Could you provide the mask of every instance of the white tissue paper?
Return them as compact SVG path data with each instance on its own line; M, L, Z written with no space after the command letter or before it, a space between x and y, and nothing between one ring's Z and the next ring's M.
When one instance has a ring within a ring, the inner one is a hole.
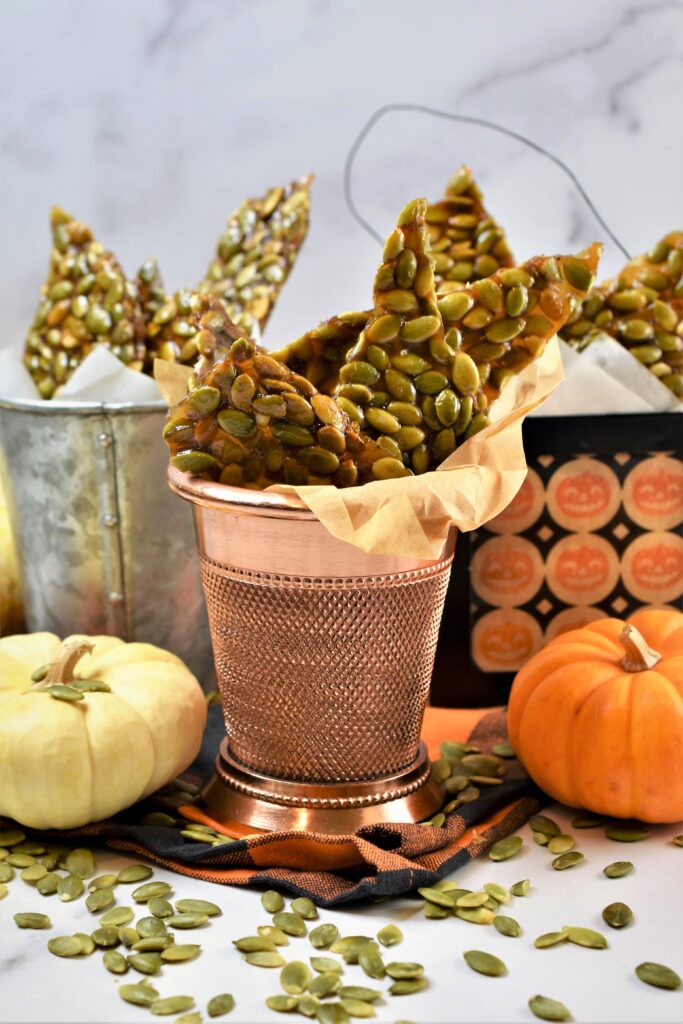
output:
M606 334L594 340L581 354L560 340L560 347L565 376L563 381L541 408L530 415L552 416L571 415L593 415L646 412L683 411L683 404L618 342Z
M105 347L99 345L91 351L51 401L55 403L61 401L91 403L142 403L152 401L163 401L163 397L154 379L146 374L134 371L127 367ZM0 398L11 400L22 399L41 399L30 375L24 366L16 349L2 349L0 353Z

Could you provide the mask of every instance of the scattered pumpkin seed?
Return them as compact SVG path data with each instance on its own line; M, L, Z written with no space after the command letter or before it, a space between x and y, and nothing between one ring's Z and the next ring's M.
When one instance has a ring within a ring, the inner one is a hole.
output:
M174 1024L202 1024L201 1014L198 1012L192 1012L187 1014L183 1014L174 1021Z
M187 996L171 996L173 997L160 998L154 1001L149 1008L151 1012L156 1015L170 1015L192 1009L194 1005L194 1001L193 997Z
M523 844L521 837L517 836L511 836L500 840L493 844L489 850L488 855L492 861L503 861L509 859L518 853Z
M33 866L37 864L36 858L29 854L12 852L5 859L6 864L16 868L24 869Z
M145 903L150 899L156 897L158 898L165 897L171 892L172 886L164 882L148 882L132 891L132 896L136 903Z
M312 930L309 935L309 940L312 946L317 949L327 948L339 938L339 930L336 925L328 923L322 924Z
M673 841L673 844L679 847L683 847L683 835L681 835L673 838L672 843Z
M385 967L383 959L375 942L368 942L360 947L358 954L358 963L367 976L374 979L382 979L385 975Z
M532 838L534 842L538 845L543 846L547 846L551 838L547 834L540 832L536 831L532 831Z
M152 916L140 918L137 922L135 926L141 938L146 938L158 936L163 936L167 934L166 924L164 920Z
M47 947L52 954L61 957L72 957L81 954L82 950L82 944L80 939L75 936L58 936L48 940Z
M22 842L26 839L26 835L21 831L17 829L0 830L0 847L12 847Z
M677 990L682 984L680 976L673 970L663 965L652 962L643 962L635 968L635 972L639 979L649 985L670 990Z
M119 944L120 940L117 928L112 926L104 926L93 931L91 937L96 946L103 948L112 948Z
M507 974L507 968L503 961L497 957L484 951L472 950L463 952L463 957L470 968L481 974L494 977L502 976Z
M571 823L573 828L583 829L599 827L605 824L605 820L603 817L594 815L588 813L584 813L574 818Z
M458 897L456 901L456 906L459 908L474 908L482 906L488 901L489 897L488 893L484 892L470 892Z
M305 994L298 998L298 1013L310 1018L315 1017L320 1006L320 1001L315 995Z
M127 956L127 963L140 973L147 975L153 975L158 973L161 967L162 963L160 955L155 952L135 952Z
M275 946L285 946L289 944L288 936L279 928L273 925L257 926L257 932L259 936L271 939Z
M545 933L539 936L535 939L533 944L535 948L540 949L549 948L564 943L568 941L568 934L566 928L561 931L557 931Z
M208 915L208 917L221 916L222 912L219 906L209 901L200 899L181 899L175 902L175 910L181 913L195 913Z
M300 995L305 991L311 980L311 972L307 964L301 961L291 961L284 966L280 974L280 982L281 986L286 993L290 995Z
M151 986L143 983L137 983L118 986L118 991L120 998L130 1004L149 1008L159 997L158 991Z
M412 979L422 977L424 973L424 969L423 965L413 962L392 962L386 966L386 974L394 980Z
M313 901L307 897L300 897L291 901L290 908L291 912L306 920L314 920L318 918L318 911Z
M285 905L283 897L279 892L272 890L268 890L261 895L261 904L268 913L273 914L283 910Z
M518 922L514 919L508 916L502 915L496 915L493 919L493 927L501 934L510 937L519 937L521 934L521 928Z
M609 878L619 878L624 877L632 873L634 866L631 862L623 861L617 861L606 866L603 870L603 874Z
M516 754L511 744L508 741L496 744L492 748L492 753L498 757L507 758L514 758Z
M625 904L621 902L616 902L605 907L602 912L602 918L610 927L619 928L626 926L633 922L634 916L630 908Z
M19 928L26 929L43 929L51 927L51 921L48 915L37 913L24 912L14 914L14 921Z
M161 952L173 945L174 939L172 935L168 934L139 938L131 947L134 952Z
M132 927L124 927L118 927L118 932L120 940L126 948L131 948L139 941L140 937L136 929Z
M57 885L57 893L61 901L68 902L78 898L84 893L84 884L82 879L76 875L70 874L61 878Z
M104 952L102 960L104 967L110 972L114 974L125 974L128 970L129 966L125 957L115 949L109 949Z
M424 978L416 978L414 979L403 979L396 981L390 986L388 991L392 995L406 995L413 994L427 987L427 980Z
M84 699L84 694L74 687L61 684L53 684L45 688L45 692L49 694L52 698L67 702L79 701Z
M479 925L487 925L492 923L495 915L491 910L482 906L475 908L462 908L456 907L454 912L456 917L467 922Z
M82 948L80 953L83 955L91 955L95 950L96 946L91 936L80 932L78 932L73 935L80 940Z
M174 915L174 909L170 902L161 897L152 897L147 904L147 908L153 916L163 919Z
M602 949L607 948L608 945L606 937L600 933L592 929L581 927L569 926L564 929L569 942L587 948Z
M577 851L572 851L560 855L552 861L552 867L556 870L565 870L575 866L584 860L584 855Z
M9 891L7 885L3 883L0 883L0 899L2 899L6 897Z
M370 1004L360 1000L346 998L340 999L340 1004L350 1017L357 1018L370 1018L375 1016L375 1008Z
M403 934L399 928L393 924L389 924L380 929L377 934L377 938L382 946L389 947L399 943L403 940Z
M183 913L179 914L174 914L164 919L166 924L171 927L182 929L190 929L200 927L206 924L209 919L208 915L196 913Z
M28 884L34 885L48 874L47 868L41 864L34 864L24 869L21 873L21 879Z
M118 871L117 880L120 883L126 884L144 881L152 876L153 872L151 868L147 865L139 864L130 864Z
M97 890L104 889L112 889L117 883L118 879L116 873L109 873L98 876L90 881L88 884L88 891L92 893Z
M165 962L182 962L194 959L198 956L201 951L201 946L197 944L177 944L173 943L161 951L161 959Z
M97 889L88 895L85 902L87 909L93 913L99 913L113 906L115 902L115 895L112 889ZM116 921L115 924L122 924L127 922L121 921Z
M483 888L485 892L499 904L508 904L510 901L510 892L502 886L496 883L485 883Z
M316 1010L316 1017L319 1024L348 1024L349 1020L349 1016L347 1012L340 1003L323 1003L318 1006ZM299 1008L302 1006L300 1000Z
M210 998L206 1009L209 1017L221 1017L234 1009L234 997L228 992L222 992L218 995L215 995Z
M264 936L248 936L237 940L233 940L233 943L240 952L275 951L276 945L272 939Z
M12 866L4 862L0 862L0 882L6 883L12 880L15 876L15 872Z
M544 815L537 814L532 816L529 820L529 824L532 830L542 833L552 838L561 834L561 830L558 824L552 819Z
M287 995L279 994L266 998L265 1003L268 1008L278 1012L291 1012L297 1008L299 1001L297 997Z
M568 835L561 834L553 837L548 841L547 848L551 853L559 855L570 852L575 847L575 842L574 838Z
M294 913L283 911L275 913L273 917L273 924L282 930L287 935L298 937L306 935L307 929L305 922L300 916Z
M308 991L317 997L322 998L336 993L340 985L340 977L337 971L328 971L317 974L308 985Z
M644 840L650 837L651 833L645 829L633 828L626 828L611 826L606 828L604 833L607 838L614 841L623 842L635 842Z
M340 998L349 999L356 999L368 1003L378 1000L382 996L382 991L362 986L351 985L339 987L338 994Z
M451 916L451 911L445 908L429 902L425 902L424 907L424 915L426 919L444 919Z
M571 1020L571 1013L563 1003L541 995L535 995L528 1000L528 1005L531 1011L537 1018L548 1021L561 1022Z
M343 973L343 967L338 961L331 957L325 957L318 956L309 958L312 969L318 973L336 972L340 974Z
M248 963L252 965L267 968L274 968L283 967L286 962L282 956L276 952L266 951L257 951L243 954L243 959Z
M447 892L431 887L419 887L417 890L422 897L429 902L450 910L454 908L456 904L456 899L452 892Z

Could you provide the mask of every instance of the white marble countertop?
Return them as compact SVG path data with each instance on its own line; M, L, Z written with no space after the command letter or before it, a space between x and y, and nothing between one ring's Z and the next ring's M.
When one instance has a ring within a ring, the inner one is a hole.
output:
M517 940L458 919L424 920L420 901L402 898L340 910L320 910L320 922L335 922L343 934L374 934L384 923L395 922L404 930L404 942L386 951L385 960L410 960L424 964L430 987L414 996L388 997L376 1004L378 1024L401 1020L442 1024L453 1022L522 1022L534 1020L526 1003L537 992L566 1003L578 1024L629 1024L633 1022L679 1022L683 1017L683 989L669 992L647 986L636 977L634 967L645 960L663 963L683 975L683 945L681 937L683 851L671 842L683 829L683 824L653 828L650 840L626 845L607 840L601 830L571 830L571 812L554 806L545 811L576 837L586 861L562 873L551 869L551 854L533 843L528 825L520 831L525 843L520 853L504 863L481 858L455 873L460 886L476 890L490 880L506 886L528 876L533 884L527 898L515 898L504 911L518 920L524 932ZM131 970L123 979L106 972L99 951L80 961L54 958L45 948L49 936L94 930L98 917L89 913L82 899L68 904L40 895L16 879L0 907L0 1021L9 1024L132 1024L157 1019L117 998L116 987L142 977ZM224 912L200 929L175 933L182 941L202 943L202 953L196 961L166 966L154 982L162 995L192 994L205 1022L207 1000L220 992L232 992L237 1004L226 1020L234 1024L254 1024L306 1018L275 1013L264 1006L265 997L279 992L278 972L246 965L230 940L254 933L257 925L269 922L256 890L219 886L155 869L154 878L172 883L175 898L199 897L218 903ZM532 943L538 935L568 924L587 926L605 932L610 947L603 951L568 945L537 951ZM468 949L483 949L506 960L508 976L490 979L468 969L461 954ZM602 908L615 901L626 902L634 912L636 922L622 930L609 929L601 919ZM53 925L50 931L18 930L11 917L20 910L49 913ZM635 871L623 879L606 879L602 867L616 860L632 860ZM315 952L306 939L292 938L284 951L288 959L306 959ZM370 981L357 966L345 966L344 982L387 989L387 983ZM97 872L116 870L131 859L103 851L98 856ZM122 885L117 892L119 903L126 905L125 889Z

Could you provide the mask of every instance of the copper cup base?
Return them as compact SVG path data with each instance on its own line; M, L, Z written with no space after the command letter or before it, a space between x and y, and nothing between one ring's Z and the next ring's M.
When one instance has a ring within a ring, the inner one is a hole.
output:
M433 776L425 745L421 741L417 756L411 764L395 773L370 780L339 783L309 783L285 780L258 773L237 762L231 755L227 739L222 742L216 762L216 773L202 794L211 817L219 823L244 825L248 829L274 831L292 830L331 834L349 834L362 825L382 823L413 823L432 815L443 804L443 792Z

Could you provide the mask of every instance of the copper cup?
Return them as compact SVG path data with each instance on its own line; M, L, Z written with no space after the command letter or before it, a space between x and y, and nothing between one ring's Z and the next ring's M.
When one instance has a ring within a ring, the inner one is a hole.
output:
M343 833L377 821L417 821L433 813L443 799L420 736L455 542L454 529L436 562L367 554L332 535L298 497L226 486L169 469L169 485L178 495L192 502L217 675L227 732L205 797L215 818L257 828Z

